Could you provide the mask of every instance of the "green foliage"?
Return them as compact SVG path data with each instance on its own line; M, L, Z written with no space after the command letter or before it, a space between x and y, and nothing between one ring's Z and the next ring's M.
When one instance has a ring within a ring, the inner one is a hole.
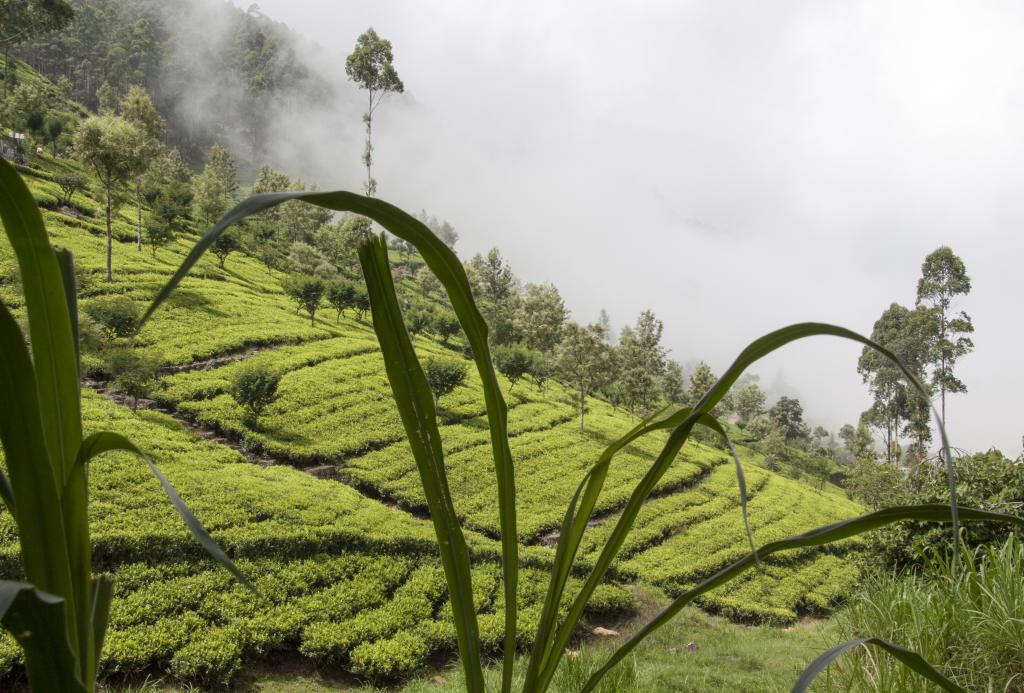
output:
M69 206L75 193L84 189L86 184L86 180L84 176L75 172L69 172L60 175L55 179L61 190L61 203Z
M872 350L864 349L858 362L858 370L869 387L874 400L872 406L863 416L863 422L879 430L886 450L886 460L892 464L899 456L899 439L905 435L913 435L921 446L930 439L929 414L929 400L907 386L900 371ZM874 324L872 338L895 353L922 380L934 337L934 313L923 308L911 310L893 303Z
M500 345L494 349L493 354L494 364L498 371L507 378L510 384L510 392L522 378L533 371L536 360L536 353L519 343L509 345Z
M203 225L212 225L231 205L237 188L235 163L228 150L219 145L215 145L208 151L206 163L202 171L192 181L192 214Z
M328 277L334 274L335 270L323 253L308 243L301 241L295 241L288 248L287 264L289 271L301 275L324 277Z
M411 309L405 312L404 315L406 326L410 334L414 336L422 334L432 328L434 324L434 314L428 307L420 305L414 305Z
M513 318L518 300L518 281L507 262L496 248L491 248L485 257L478 253L469 262L466 267L467 276L475 299L479 302L481 311L490 330L490 339L495 344L507 344L514 340Z
M956 361L973 350L973 341L967 336L975 330L970 317L964 310L955 315L951 309L953 300L970 292L971 282L963 262L948 246L942 246L927 256L922 266L922 274L917 287L917 306L926 305L936 317L931 323L932 333L927 343L932 347L926 361L932 366L931 382L940 392L941 417L945 420L945 398L947 393L966 393L966 385L953 374Z
M657 490L678 490L688 483L684 481L674 488L671 484L674 467L686 468L689 483L699 480L702 470L700 465L683 466L676 458L692 427L699 422L712 426L718 425L703 412L694 413L684 410L665 419L639 426L625 437L620 437L623 418L609 413L608 418L612 421L611 434L586 438L575 435L564 437L579 450L578 461L574 462L575 475L566 473L569 466L551 465L541 436L530 436L531 431L539 433L553 427L550 413L546 421L530 421L546 403L538 402L532 409L523 403L523 428L506 425L506 409L491 372L484 329L473 308L464 276L459 274L457 262L436 241L392 207L358 195L323 193L306 196L341 208L365 212L397 234L404 233L407 240L417 240L422 257L437 271L464 325L478 364L478 377L488 391L484 400L478 393L460 392L460 412L479 417L476 425L451 430L467 435L456 443L470 446L463 449L471 459L487 462L486 448L488 441L494 445L494 458L500 474L494 477L486 473L488 466L455 463L450 466L469 478L452 481L463 484L486 481L490 492L473 498L464 514L476 513L495 518L494 490L496 486L500 505L510 509L519 506L525 518L536 508L547 507L555 517L548 527L560 528L555 559L545 567L550 567L550 590L545 594L548 570L531 577L529 570L519 568L531 561L551 559L551 552L535 550L543 547L523 548L521 561L514 513L511 525L506 522L508 515L505 511L495 524L503 540L502 551L505 559L503 588L511 591L511 598L493 599L477 589L478 579L470 580L465 572L454 575L447 564L447 584L455 598L450 604L436 603L433 618L422 619L415 613L423 628L414 634L425 643L439 643L450 630L435 624L441 614L453 611L458 614L453 625L470 675L474 671L472 661L465 657L465 642L479 636L481 649L498 644L504 636L513 640L505 645L506 656L511 657L517 641L523 647L535 640L537 653L547 653L547 658L533 657L526 677L542 689L552 681L561 655L595 592L610 574L609 570L639 514L651 502L659 499L651 495ZM380 507L348 488L360 511L342 521L358 525L353 531L337 532L338 523L324 522L324 508L340 502L344 496L336 490L346 488L336 484L324 484L312 478L300 479L283 474L291 470L246 468L246 474L240 474L238 466L221 464L208 466L192 476L192 484L182 490L210 504L210 511L218 522L216 533L228 539L228 544L237 555L255 556L271 547L277 552L284 548L297 554L319 550L338 550L341 541L351 541L362 547L381 538L381 546L388 545L395 551L409 553L417 546L420 557L434 554L437 546L428 526L400 513L371 517L361 514ZM900 519L917 518L948 520L953 515L948 507L932 507L900 509L812 531L790 540L774 542L761 547L765 556L784 550L805 551L823 543L845 538L869 528ZM739 558L717 570L709 564L698 566L698 570L709 572L694 588L682 592L670 608L642 631L636 639L617 651L608 665L595 671L587 685L592 685L617 662L628 655L634 643L658 627L692 599L703 596L713 587L735 578L754 566L755 559L743 548ZM814 324L795 326L766 336L751 345L709 394L706 404L708 409L716 405L744 368L757 359L793 339L814 334L830 334L861 340L855 335L839 328ZM246 631L253 640L242 645L253 653L281 642L294 642L307 624L302 622L299 609L278 602L273 613L246 622ZM121 534L113 543L122 553L118 556L156 556L165 560L189 555L163 534L136 541ZM374 280L374 318L382 343L405 335L398 310L390 310L391 322L381 321L379 299L388 297L386 255L378 265L381 275ZM608 521L607 541L598 546L595 557L573 565L585 529L593 519ZM533 477L538 469L547 469L548 478L537 476L532 497L514 498L514 487L501 473L502 469ZM214 619L245 612L246 607L233 600L238 596L227 595L221 601L196 607L215 624ZM173 295L166 305L169 312L175 309L175 297L182 296L182 305L195 309L196 297L188 291L193 281L205 288L202 278L181 280L184 269L159 296L164 301L172 287L180 282L184 293ZM475 561L485 554L492 560L498 556L497 545L473 533L466 533L467 552ZM512 469L508 449L512 440L518 445L534 444L536 462ZM418 431L426 431L432 426L431 438L435 460L440 460L436 417L428 405L421 408L429 415L417 417ZM302 523L277 520L278 513L293 510L297 497L305 498L304 512L309 510ZM211 302L205 305L203 325L216 330L209 316L231 286L211 292ZM611 465L612 456L620 452L625 456L631 446L647 446L652 450L637 453L638 463L628 464L622 456ZM372 390L362 380L345 378L341 385L355 386L363 400L373 400ZM406 344L403 365L394 372L401 375L417 370L416 358ZM319 389L307 388L307 397L318 406L323 406L325 383L336 381L319 379ZM554 503L565 503L577 489L578 503L567 516L561 516ZM400 531L384 522L384 517L400 516L410 523L408 531ZM493 603L495 612L476 619L476 605ZM212 238L207 237L186 263L186 268L191 267ZM412 395L429 404L429 394L424 387L416 385ZM151 661L167 662L168 650L180 649L180 645L170 646L163 644L164 650ZM513 625L503 627L501 610L513 616ZM571 577L569 569L581 571L586 578L582 583ZM283 494L282 479L287 479L297 490ZM277 312L281 309L273 291L266 297ZM397 388L389 368L394 393L401 402L408 403ZM234 218L239 218L253 208L244 202ZM174 612L176 623L187 622L185 611ZM376 369L379 377L379 357L375 351L367 351L367 360L378 359ZM580 443L586 440L598 448L595 456ZM967 518L992 519L985 515L962 511ZM390 454L401 454L401 444L387 446ZM776 498L768 507L791 509ZM397 481L401 473L385 480L379 475L380 485ZM195 351L208 348L212 341L204 337L203 344L194 347ZM128 488L137 495L138 484L111 484ZM265 531L275 527L282 530L265 540ZM242 262L243 278L251 277L249 265ZM268 584L290 584L278 575ZM607 441L618 438L616 444L601 453ZM390 617L381 619L383 630L389 630ZM195 442L185 447L189 456L194 456ZM421 435L409 427L405 427L406 436ZM483 426L482 408L488 412L487 424ZM290 382L295 373L282 380L282 388ZM395 353L391 352L386 358L393 366ZM563 410L557 416L571 416L572 412ZM213 231L213 237L224 227L222 223ZM197 265L199 272L210 272L202 265ZM272 352L264 356L272 360L278 355ZM306 376L307 383L315 383L311 374ZM184 478L193 469L181 469ZM254 318L259 307L247 312ZM233 604L236 611L230 612L223 610ZM604 511L605 517L593 515L598 510ZM231 315L225 314L226 322L231 325ZM798 590L790 587L787 594L795 594ZM393 466L386 471L389 476L396 470ZM449 527L458 530L458 520ZM667 534L679 536L678 529ZM138 512L145 513L149 507L142 507ZM817 506L828 506L817 499ZM395 442L400 443L401 428ZM711 453L717 462L719 453ZM728 562L727 551L722 558Z
M665 400L670 404L683 404L686 398L685 391L685 383L682 368L678 362L673 360L667 360L665 369L660 384L661 393Z
M157 361L150 356L140 355L133 350L125 348L116 348L107 355L107 371L113 379L114 387L132 400L132 409L136 408L140 398L149 396L156 384Z
M807 436L806 426L803 421L803 409L798 399L782 396L771 408L768 413L769 418L782 432L786 441L792 441Z
M667 350L661 343L663 323L655 317L652 311L646 310L641 313L633 327L628 326L623 329L616 352L618 372L617 381L627 408L635 414L644 415L652 409L656 402L658 384L663 376L666 362Z
M324 296L327 286L322 278L298 275L291 275L283 283L284 290L295 303L310 316L310 326L314 325L316 313Z
M278 386L281 378L279 373L264 365L258 364L248 364L236 372L231 380L230 391L232 397L240 405L246 409L249 422L254 425L262 412L268 406L276 399Z
M75 134L74 145L75 153L94 173L102 184L105 195L105 211L107 246L106 277L108 281L112 280L112 216L120 201L115 187L133 173L138 174L145 151L145 138L143 132L123 118L108 114L90 118L80 125Z
M356 290L355 286L349 282L341 280L332 282L326 287L326 294L327 302L337 311L338 319L342 319L345 309L355 309Z
M864 460L857 463L851 472L848 486L852 497L870 507L884 507L898 504L927 503L941 500L948 491L945 468L926 464L917 466L906 472L892 465ZM959 496L965 505L1019 516L1024 505L1024 468L994 450L953 459L954 476ZM925 553L948 550L950 541L948 534L923 525L910 524L881 530L870 537L866 545L874 562L896 569L917 564ZM1009 525L986 524L964 528L963 539L968 546L992 545L1002 542L1012 530Z
M432 330L441 340L443 344L447 345L450 339L461 332L461 326L456 315L448 310L441 310L434 313L433 320Z
M136 303L127 296L120 295L106 298L95 299L84 305L84 312L94 321L104 327L110 337L129 337L135 334L139 325L140 312Z
M568 323L554 358L554 371L576 391L579 414L579 433L583 433L587 396L609 382L612 373L613 353L605 340L603 331L596 325L581 326L576 323Z
M529 283L525 287L523 294L516 308L514 319L514 331L518 340L522 342L527 348L546 353L553 351L561 338L561 333L569 313L556 287L550 283L542 284Z
M67 25L74 15L74 11L71 5L63 0L4 0L0 5L0 16L4 16L4 23L0 35L0 44L6 48L15 45L44 32L56 31Z
M744 387L736 393L735 402L736 412L740 417L741 421L748 422L764 412L766 397L764 393L756 383L751 383Z
M1018 691L1024 675L1024 663L1020 656L1020 645L1024 640L1024 551L1019 540L1010 537L1000 544L964 550L961 570L955 573L949 556L930 551L920 572L898 576L879 572L864 582L837 617L840 637L857 637L868 632L909 648L938 665L943 673L966 690ZM866 690L898 693L939 690L886 656L876 656L859 649L833 665L831 674L838 690Z
M433 395L436 400L450 394L465 381L468 372L468 368L464 361L451 358L433 358L426 361L423 368L425 377Z

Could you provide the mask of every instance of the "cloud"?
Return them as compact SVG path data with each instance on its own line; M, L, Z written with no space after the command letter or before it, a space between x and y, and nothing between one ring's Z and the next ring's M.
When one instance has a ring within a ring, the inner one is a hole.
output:
M342 61L358 34L371 24L395 45L396 65L409 91L382 107L374 130L381 196L414 210L423 208L453 221L464 256L497 244L525 280L556 282L577 318L591 321L604 306L618 327L650 307L665 321L667 341L680 361L704 359L720 372L750 339L790 321L825 320L866 332L892 300L911 305L920 263L933 248L947 243L964 258L976 289L959 306L975 316L977 351L962 360L961 373L971 392L950 400L952 442L974 450L996 445L1015 456L1022 430L1013 395L1024 387L1015 354L1024 334L1017 318L1024 199L1018 190L1024 173L1024 45L1020 41L1024 8L1008 3L902 2L687 2L610 3L332 2L325 0L262 0L263 11L320 44L314 67L336 86L336 100L292 127L282 112L279 155L296 171L325 185L359 189L361 134L354 89L343 81ZM798 391L810 415L832 427L854 421L869 401L856 370L857 347L819 338L772 357L756 369Z

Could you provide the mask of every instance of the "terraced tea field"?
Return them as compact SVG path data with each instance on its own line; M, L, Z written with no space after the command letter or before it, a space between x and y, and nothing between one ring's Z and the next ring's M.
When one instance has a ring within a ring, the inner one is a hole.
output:
M182 496L264 595L257 599L203 557L144 466L117 454L92 467L92 527L97 567L115 575L118 590L102 668L113 674L162 669L188 681L227 681L245 661L283 648L375 679L406 675L438 653L452 653L455 643L432 527L424 518L425 503L369 323L323 311L311 326L260 262L239 253L229 257L224 270L207 258L139 335L140 348L165 366L155 397L171 414L131 410L90 393L83 400L87 427L121 431L150 451ZM630 593L621 586L641 580L678 592L747 552L733 467L722 450L688 443L648 501L612 572L613 578L589 605L594 619L630 609ZM527 569L521 580L519 642L526 647L542 601L551 535L580 479L606 446L636 422L601 400L589 399L585 434L580 436L571 394L554 382L542 390L527 382L511 390L503 380L508 399L512 454L516 464L521 558ZM493 465L478 379L472 368L465 384L441 400L439 414L450 484L476 565L475 584L485 642L496 650L502 630ZM788 623L803 613L825 610L848 591L856 576L845 556L850 544L783 557L703 598L702 606L744 620ZM105 252L99 219L43 211L54 244L70 248L82 270L82 306L111 294L127 295L142 308L181 260L194 238L186 234L156 254L135 250L129 216L117 219L113 283L100 281ZM822 491L765 470L752 452L741 449L750 492L750 522L759 543L857 514L859 509L832 486ZM626 499L665 438L651 434L616 456L579 558L580 570L592 561ZM248 362L264 362L283 372L277 399L251 428L227 390L231 375ZM11 518L0 511L0 578L18 575L18 552ZM20 304L10 248L0 246L0 296L9 306ZM181 425L184 420L276 462L263 468L220 442L198 439ZM57 188L43 171L28 178L37 200L53 207ZM414 340L420 355L460 356L458 339L450 349L423 336ZM10 639L0 641L0 673L14 666L16 651ZM98 203L79 192L74 206L91 211ZM398 291L419 290L406 278Z

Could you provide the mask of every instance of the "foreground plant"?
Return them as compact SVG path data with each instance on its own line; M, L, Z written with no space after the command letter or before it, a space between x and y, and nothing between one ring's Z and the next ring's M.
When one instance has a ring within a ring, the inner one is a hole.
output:
M146 454L117 432L98 432L83 438L80 405L76 291L71 253L51 248L42 219L30 193L11 165L0 159L0 217L20 268L31 348L9 308L0 301L0 438L4 447L6 475L0 470L0 496L17 524L25 582L0 581L0 622L22 646L29 683L34 691L93 692L112 596L112 581L92 574L88 513L88 465L94 457L114 449L137 454L150 467L188 527L209 553L244 582L244 578L212 539Z

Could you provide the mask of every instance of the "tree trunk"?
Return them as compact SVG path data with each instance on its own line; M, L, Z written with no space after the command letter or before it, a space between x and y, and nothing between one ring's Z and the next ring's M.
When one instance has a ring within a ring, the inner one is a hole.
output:
M142 251L142 220L141 197L138 187L138 182L136 185L137 220L137 250Z
M367 195L372 197L374 193L374 188L372 180L372 123L373 101L373 92L371 88L369 91L369 99L368 110L366 116L366 147L365 160L367 171Z
M106 223L106 281L112 281L112 236L111 213L110 184L108 183L105 187Z

